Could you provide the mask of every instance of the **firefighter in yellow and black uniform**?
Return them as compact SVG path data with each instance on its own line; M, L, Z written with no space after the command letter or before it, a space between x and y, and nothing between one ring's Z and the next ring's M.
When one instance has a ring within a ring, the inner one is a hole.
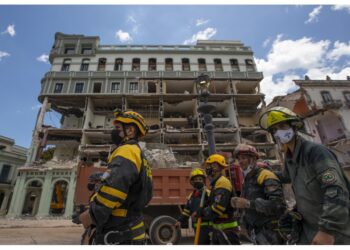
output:
M187 202L183 209L182 213L175 224L176 227L180 227L187 228L188 226L189 217L192 217L193 227L196 231L197 229L196 214L200 206L201 197L203 192L205 192L204 200L204 204L207 203L210 195L210 191L205 187L206 181L206 175L203 169L196 168L191 171L190 176L190 183L194 189L188 197ZM209 235L211 231L211 221L203 220L201 224L198 245L210 245L210 240Z
M209 200L207 206L202 210L199 213L203 220L211 220L213 229L212 238L212 244L227 245L236 245L241 244L237 235L238 223L233 218L233 213L234 211L230 204L230 200L234 191L231 182L223 175L223 171L227 166L225 159L222 155L217 154L213 154L205 161L205 171L211 182L211 190Z
M116 111L114 122L115 129L112 130L111 138L113 143L117 146L108 159L108 169L103 176L103 184L98 191L96 196L90 206L90 212L91 220L96 226L96 235L93 244L145 244L145 228L143 216L143 209L148 204L152 197L152 177L150 168L138 144L138 138L143 137L148 130L143 117L138 113L131 111L122 112Z

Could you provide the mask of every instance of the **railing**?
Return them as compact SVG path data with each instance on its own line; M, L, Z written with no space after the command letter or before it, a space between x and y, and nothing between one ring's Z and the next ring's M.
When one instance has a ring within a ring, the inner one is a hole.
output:
M343 106L343 104L341 100L329 100L327 101L322 101L322 104L324 108L329 109L338 109Z

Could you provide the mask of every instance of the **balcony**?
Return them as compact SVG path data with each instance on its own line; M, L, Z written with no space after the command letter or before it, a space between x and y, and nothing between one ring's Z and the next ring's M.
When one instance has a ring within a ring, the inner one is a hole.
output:
M339 100L332 100L322 101L322 106L326 109L338 109L343 106L343 105L342 101L338 99Z

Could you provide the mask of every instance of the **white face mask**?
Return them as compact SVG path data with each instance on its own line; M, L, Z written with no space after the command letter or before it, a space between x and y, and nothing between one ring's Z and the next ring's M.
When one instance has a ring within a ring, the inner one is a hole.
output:
M247 168L247 170L246 168L243 172L244 177L248 175L246 174L250 174L248 173L253 169L253 165L250 164Z
M291 141L294 135L294 130L291 128L284 130L277 130L273 135L275 139L283 144L286 144Z

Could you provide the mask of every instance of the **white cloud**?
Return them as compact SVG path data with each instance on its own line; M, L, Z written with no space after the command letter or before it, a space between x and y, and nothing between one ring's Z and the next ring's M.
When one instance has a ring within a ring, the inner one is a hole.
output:
M118 30L115 35L117 39L121 42L131 42L133 40L129 33L127 32L121 31L123 30Z
M127 22L137 23L136 19L131 15L130 14L127 18Z
M342 10L347 10L350 14L350 5L333 5L331 9L335 11Z
M36 60L37 60L41 62L48 63L49 57L48 55L44 54L42 54L42 55L36 58Z
M0 51L0 61L1 61L3 57L10 56L10 54L6 52L2 51Z
M215 28L209 27L207 29L200 31L193 35L191 38L184 41L183 44L187 45L188 44L192 44L194 43L198 40L207 40L214 36L217 32L217 30Z
M12 37L15 36L16 32L14 28L16 26L14 25L9 25L6 30L1 33L2 34L8 34Z
M315 7L309 14L309 17L307 21L305 21L305 23L309 23L318 22L318 15L320 14L322 7L323 6L317 6L319 7Z
M317 75L322 75L322 79L324 79L326 75L333 71L326 68L328 61L324 58L327 58L330 41L326 40L314 41L310 38L306 37L297 40L283 39L282 35L278 35L272 45L272 47L268 54L266 59L255 59L258 70L264 73L264 78L261 83L261 92L265 94L265 100L267 104L277 95L284 95L298 88L292 80L296 79L300 79L304 76L298 75L298 71L306 72L311 78ZM308 70L310 69L314 69L314 71ZM283 75L280 77L276 76Z
M208 20L206 20L202 18L198 19L196 21L196 26L200 26L205 24L209 22L209 18Z
M350 56L350 41L348 44L337 41L334 44L334 49L328 54L328 58L334 60L338 60L340 57L345 56Z
M264 48L267 47L268 43L269 44L271 40L272 39L268 38L263 42L263 45L262 45Z
M300 39L296 40L282 40L282 35L278 35L276 39L273 43L270 51L267 56L267 60L263 59L257 59L257 64L259 71L263 72L267 75L272 75L278 73L286 72L290 70L297 69L302 69L316 67L320 65L325 54L326 53L330 43L330 41L326 40L322 40L317 42L313 42L310 38L304 37Z

